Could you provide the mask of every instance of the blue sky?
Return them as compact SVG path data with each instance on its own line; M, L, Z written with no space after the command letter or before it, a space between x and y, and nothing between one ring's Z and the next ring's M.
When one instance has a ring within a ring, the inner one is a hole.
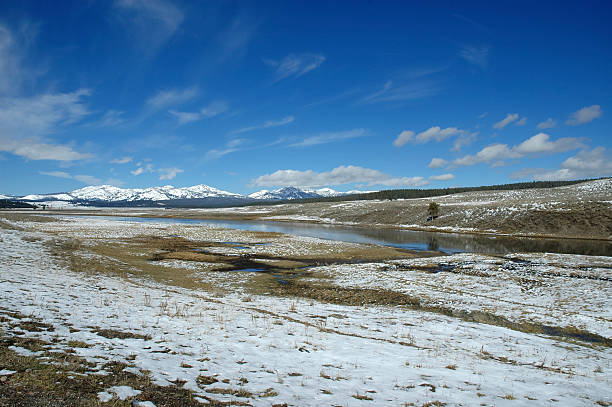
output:
M387 2L189 1L137 0L54 2L0 0L0 194L68 191L88 185L109 184L125 187L208 185L242 194L285 186L332 187L336 190L465 186L548 179L577 179L612 175L611 141L612 131L612 7L609 2Z

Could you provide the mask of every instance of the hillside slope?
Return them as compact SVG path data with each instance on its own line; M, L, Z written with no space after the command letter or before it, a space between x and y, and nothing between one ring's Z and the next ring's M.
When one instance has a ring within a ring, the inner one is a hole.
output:
M250 207L252 214L263 220L290 220L332 223L360 224L462 231L501 233L521 235L547 235L565 237L612 239L612 179L604 179L564 187L508 191L480 191L430 198L383 201L322 202L316 203L291 204L272 207ZM248 217L250 212L243 210L217 212L210 210L201 212L201 216ZM427 221L427 209L430 202L437 202L440 206L440 216L432 221Z

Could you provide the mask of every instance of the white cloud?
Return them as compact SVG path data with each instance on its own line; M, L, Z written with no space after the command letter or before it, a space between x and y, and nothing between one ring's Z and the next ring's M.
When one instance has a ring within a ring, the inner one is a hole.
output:
M477 132L465 132L456 138L451 149L451 151L460 151L463 147L471 144L476 140L479 133Z
M448 165L448 161L440 158L432 158L431 162L428 165L428 167L433 169L440 168L444 167L444 166Z
M478 119L483 119L487 116L488 112L485 112L477 116Z
M94 157L89 153L80 153L73 150L70 146L51 144L40 142L35 139L6 139L0 138L0 151L5 151L32 160L44 160L67 161L72 161L81 160Z
M587 123L593 120L602 116L602 108L598 105L591 105L593 106L584 107L577 111L571 114L566 122L566 125L575 126Z
M519 119L519 115L515 113L516 114L511 114L509 113L504 119L498 122L493 125L493 128L501 130L509 124Z
M307 147L316 145L325 144L348 139L363 137L367 135L367 131L364 129L353 129L353 130L337 132L324 132L314 136L307 137L300 141L289 145L289 147Z
M228 107L227 103L220 101L215 101L204 107L198 112L182 112L174 110L170 110L169 113L176 117L180 125L185 124L192 122L201 120L201 119L214 117L227 111Z
M297 78L319 67L326 59L322 54L303 53L301 54L290 54L280 61L267 60L263 61L269 65L276 66L276 81L291 77Z
M52 172L39 171L40 174L50 176L61 178L71 179L72 177L72 175L62 171L50 171Z
M526 125L527 119L528 118L524 117L514 123L515 126L522 126Z
M453 127L442 129L438 126L434 126L416 135L415 140L420 143L425 143L434 140L439 142L449 137L464 133L463 131Z
M153 96L148 99L146 103L149 107L155 110L159 110L167 107L184 103L192 99L198 95L198 90L195 86L183 89L171 89L159 91Z
M548 119L544 121L539 123L537 126L538 129L547 129L556 127L557 123L556 121L551 118L548 118Z
M394 146L399 147L403 146L405 144L414 140L415 133L413 131L405 130L404 129L397 137L394 141L393 144Z
M184 172L184 170L177 168L174 167L170 168L161 168L157 170L161 175L160 174L159 180L171 180L175 178L177 174Z
M561 138L554 141L550 141L550 136L544 133L538 133L513 148L513 151L524 155L528 154L549 153L555 153L562 152L584 147L584 145L581 141L581 139L575 138Z
M139 162L136 169L130 172L135 176L141 175L147 173L156 173L154 172L160 173L159 180L171 180L175 178L177 174L184 172L184 170L175 167L167 168L161 168L155 169L153 164L149 163L145 164Z
M511 158L519 158L521 155L510 150L506 144L493 144L484 148L475 155L468 155L453 161L454 164L458 166L468 166L480 163L490 163L490 161Z
M310 170L303 171L293 170L279 170L271 174L262 175L252 181L252 185L263 186L285 186L308 187L316 187L360 183L368 185L381 185L398 187L403 186L421 186L426 185L430 182L421 177L393 177L380 171L356 166L339 166L327 172L317 172Z
M455 178L454 174L448 173L446 174L444 174L432 176L429 177L430 180L435 180L440 181L451 180Z
M75 175L73 178L76 180L88 185L98 185L102 184L100 179L93 176L87 175Z
M132 171L131 172L132 175L137 176L146 173L151 173L154 171L153 166L152 164L148 164L142 165L141 166L139 162L137 169Z
M36 137L54 132L58 126L72 124L79 121L90 113L81 99L85 96L90 96L90 91L86 89L80 89L74 92L68 93L44 94L31 97L11 98L0 98L0 134L15 137Z
M81 99L91 93L86 88L69 93L43 94L30 97L8 97L0 98L0 151L6 151L22 157L34 160L47 160L70 161L79 160L92 157L92 154L75 152L71 146L60 144L47 140L43 137L58 131L62 127L74 124L90 113Z
M127 156L125 157L119 158L111 160L110 163L115 164L125 164L130 162L134 159L131 157Z
M40 171L39 173L43 175L51 176L61 178L69 179L73 179L88 185L97 185L101 184L101 180L93 176L87 175L72 175L65 172L59 171L54 171L48 172Z
M279 120L269 120L259 125L251 126L239 129L232 132L231 134L238 134L258 130L270 128L283 126L291 123L296 119L292 116L288 116Z
M478 66L483 69L487 67L488 61L489 47L485 46L466 46L461 47L459 54L462 58L470 63Z
M468 155L453 161L456 166L468 166L480 163L489 163L494 162L494 167L505 165L504 159L521 158L528 155L547 153L545 154L552 154L585 147L579 138L561 138L555 141L550 141L550 136L544 133L539 133L511 148L508 145L499 143L490 145L484 148L475 155Z
M528 176L535 180L564 180L606 177L612 175L612 156L606 152L605 147L601 146L590 150L583 150L576 155L568 158L563 162L558 170L534 169L523 169L512 174L513 179L524 178Z
M451 127L443 129L438 126L434 126L420 133L416 134L412 131L406 130L401 132L397 137L393 143L395 146L400 147L409 142L426 143L433 140L439 142L449 137L464 134L466 131Z

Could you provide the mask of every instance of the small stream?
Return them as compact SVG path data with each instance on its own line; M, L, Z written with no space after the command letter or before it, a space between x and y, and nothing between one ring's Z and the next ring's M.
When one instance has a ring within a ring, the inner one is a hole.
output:
M418 231L399 229L345 226L291 222L256 221L212 220L161 218L123 217L112 216L107 218L120 221L189 224L208 224L231 229L270 232L278 232L293 235L356 243L365 243L389 246L412 250L431 250L452 253L466 252L496 254L505 254L519 252L538 252L580 254L602 256L612 256L612 242L606 241L574 239L531 238L432 232Z

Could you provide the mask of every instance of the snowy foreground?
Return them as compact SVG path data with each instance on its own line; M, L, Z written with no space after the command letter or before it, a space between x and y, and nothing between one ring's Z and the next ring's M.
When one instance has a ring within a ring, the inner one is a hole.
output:
M507 260L468 254L444 257L385 261L377 263L321 266L319 272L337 285L387 289L428 298L427 306L441 305L455 309L489 311L513 321L529 320L553 326L573 326L608 339L607 344L523 332L487 323L476 323L442 313L399 306L354 306L323 303L304 298L250 294L237 286L221 295L162 283L142 277L74 272L50 253L49 241L77 236L86 239L116 239L142 235L166 235L240 241L238 233L207 226L126 223L103 219L75 219L49 223L9 222L14 228L0 228L0 326L5 335L17 334L46 341L51 350L75 352L92 363L89 375L106 375L103 366L113 360L126 363L130 372L149 374L154 383L164 386L181 385L194 392L198 401L240 402L244 405L347 406L399 405L494 405L498 406L541 405L583 406L612 404L612 353L609 346L612 319L611 258L565 255L520 257L524 260L538 260L541 268L533 271L536 280L541 277L534 292L511 284L518 271ZM294 237L271 237L256 250L281 251L285 244L297 252L301 243L311 248L332 247L332 243ZM144 401L138 388L117 386L99 391L100 405L120 399ZM432 281L434 274L411 270L442 263L479 272L450 273L442 280ZM52 331L15 328L15 312L54 326ZM218 276L220 284L225 273L203 271L207 266L176 260L170 266L191 268L213 283ZM105 329L133 334L122 339L99 335ZM0 360L0 376L15 374ZM29 349L13 347L12 351L35 356ZM85 343L88 347L74 347L70 343ZM255 273L246 273L242 273L247 280ZM204 384L201 376L213 379ZM579 273L586 278L569 278Z

